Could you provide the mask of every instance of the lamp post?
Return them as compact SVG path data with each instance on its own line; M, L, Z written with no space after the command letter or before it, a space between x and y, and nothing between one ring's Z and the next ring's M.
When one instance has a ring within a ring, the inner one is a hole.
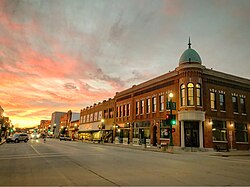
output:
M173 117L172 114L172 99L174 95L172 94L174 93L170 93L169 95L170 99L170 117L171 121ZM172 125L170 122L169 126L170 124L170 130L169 134L170 140L170 146L173 146L173 142L172 129Z
M101 119L101 125L100 129L101 137L101 141L104 142L103 137L103 133L104 123L104 119Z

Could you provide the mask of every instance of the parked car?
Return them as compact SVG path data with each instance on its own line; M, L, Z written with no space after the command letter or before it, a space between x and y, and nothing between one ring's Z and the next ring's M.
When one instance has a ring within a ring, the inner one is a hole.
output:
M68 136L60 136L59 140L60 138L60 141L64 140L65 141L71 141L72 139Z
M6 142L7 143L13 142L18 143L21 141L24 141L25 143L29 140L28 135L29 134L23 133L17 133L12 136L7 137Z

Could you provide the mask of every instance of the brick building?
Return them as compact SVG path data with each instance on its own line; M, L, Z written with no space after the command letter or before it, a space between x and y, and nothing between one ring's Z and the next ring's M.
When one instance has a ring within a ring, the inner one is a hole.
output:
M146 143L154 146L169 142L170 135L169 130L169 126L166 122L166 117L170 112L166 105L171 101L177 107L172 112L178 122L173 127L175 131L173 134L173 145L181 147L213 148L217 146L227 145L231 149L250 149L250 80L209 69L202 65L202 61L199 55L195 50L191 48L191 43L189 42L189 48L183 52L180 58L178 67L175 70L120 92L115 94L115 136L119 136L120 142L126 143L141 144L146 138ZM172 98L168 97L170 93L174 94Z
M80 113L79 135L79 139L88 140L100 141L101 140L108 142L113 142L113 137L114 115L114 105L115 107L114 99L108 99L110 100L105 100L101 103L100 101L97 105L96 102L93 106L89 106L87 107L82 109Z

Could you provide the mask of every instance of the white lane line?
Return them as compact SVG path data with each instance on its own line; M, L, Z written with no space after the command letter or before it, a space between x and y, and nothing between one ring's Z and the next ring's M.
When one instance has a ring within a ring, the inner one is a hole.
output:
M39 155L42 155L32 146L34 145L30 145L33 150Z
M41 155L37 155L35 156L29 156L15 157L7 157L3 158L5 157L0 158L0 160L9 160L20 159L24 159L39 158L43 158L58 157L64 157L64 155L49 155L45 156Z

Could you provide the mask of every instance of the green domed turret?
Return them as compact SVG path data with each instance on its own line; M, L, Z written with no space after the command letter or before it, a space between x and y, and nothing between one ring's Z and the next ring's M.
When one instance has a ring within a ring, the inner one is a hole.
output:
M189 47L188 49L184 51L179 60L179 65L183 64L184 63L200 63L201 65L202 61L198 53L193 49L191 49L191 45L190 40L189 38L189 44L188 42Z

